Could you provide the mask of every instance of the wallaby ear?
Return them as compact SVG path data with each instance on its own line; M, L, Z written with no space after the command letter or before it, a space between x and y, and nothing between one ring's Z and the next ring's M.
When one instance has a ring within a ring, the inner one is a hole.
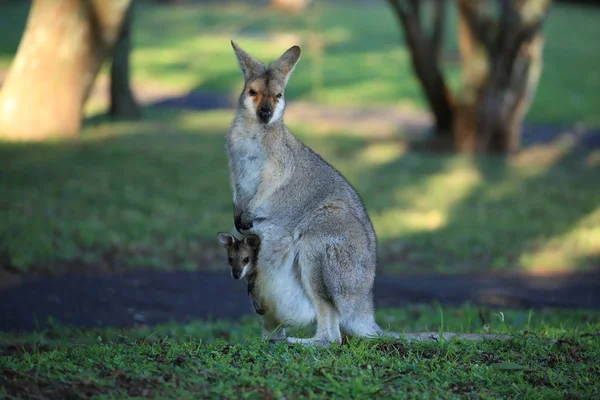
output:
M250 77L258 75L264 72L266 69L265 65L261 62L257 60L238 46L234 41L230 41L232 46L235 54L238 60L238 62L244 74L245 79L248 80Z
M247 235L244 239L244 243L254 249L256 249L260 247L260 239L257 235L251 234L249 235Z
M223 247L228 248L232 246L234 242L234 237L230 234L222 232L218 232L217 236L220 243Z
M286 85L295 66L300 58L301 54L301 50L299 46L293 46L286 51L279 59L272 64L270 68L278 72L283 75Z

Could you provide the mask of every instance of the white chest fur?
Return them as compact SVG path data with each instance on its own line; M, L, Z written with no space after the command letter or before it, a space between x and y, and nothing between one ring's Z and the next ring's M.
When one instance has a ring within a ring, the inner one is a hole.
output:
M265 239L261 245L258 264L259 272L259 278L257 282L257 289L265 301L268 312L272 312L280 323L286 326L304 326L312 324L315 320L316 314L313 306L300 282L296 269L301 267L294 264L295 250L292 239L276 226L268 223L260 223L255 226L255 231Z
M266 157L264 149L256 135L247 134L242 137L235 137L233 143L235 171L234 179L239 192L238 195L249 200L254 196L260 183L261 176L261 172L264 168Z
M276 317L279 322L285 326L291 327L293 326L300 327L307 326L315 322L316 315L315 310L301 284L293 275L291 271L286 268L282 268L275 271L270 275L269 280L259 287L259 291L267 301L268 307L273 305Z

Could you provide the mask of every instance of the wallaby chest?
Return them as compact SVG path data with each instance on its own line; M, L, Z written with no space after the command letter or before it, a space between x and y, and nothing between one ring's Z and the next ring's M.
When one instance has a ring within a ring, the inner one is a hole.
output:
M255 195L261 180L261 176L266 160L266 153L259 139L248 133L247 137L239 137L242 135L234 135L231 139L230 156L234 165L234 176L235 184L238 190L238 194L245 198L251 198Z

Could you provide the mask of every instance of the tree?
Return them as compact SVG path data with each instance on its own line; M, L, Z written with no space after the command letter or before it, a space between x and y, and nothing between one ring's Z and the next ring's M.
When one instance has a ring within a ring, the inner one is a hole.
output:
M388 0L400 22L411 54L412 64L435 119L435 129L437 140L453 146L455 150L465 152L510 152L519 149L521 125L533 97L541 74L543 39L541 27L549 8L550 0L455 0L458 10L458 40L461 57L463 79L461 92L455 95L449 90L440 66L440 54L445 26L447 0ZM423 9L427 6L431 7L428 28L424 23Z
M130 62L129 62L131 46L131 33L133 21L133 2L131 2L125 15L121 28L118 40L114 46L111 69L110 104L110 108L109 112L111 116L123 118L137 118L141 116L141 111L133 95L130 85Z
M111 54L112 49L119 36L121 25L132 0L33 0L25 30L17 52L0 93L0 138L15 140L36 140L54 137L74 137L80 132L83 106L104 59Z

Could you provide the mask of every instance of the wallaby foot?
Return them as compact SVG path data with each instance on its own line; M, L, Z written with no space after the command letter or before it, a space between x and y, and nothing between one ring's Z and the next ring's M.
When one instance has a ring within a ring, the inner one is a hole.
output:
M316 319L317 324L315 336L307 339L290 337L286 340L291 343L300 343L306 345L326 346L332 343L338 344L342 344L342 339L339 320L339 314L335 307L327 301L318 297L315 297L315 306L317 315Z
M263 327L262 336L263 340L277 341L281 341L286 339L286 331L277 320L273 315L267 314L263 316Z

